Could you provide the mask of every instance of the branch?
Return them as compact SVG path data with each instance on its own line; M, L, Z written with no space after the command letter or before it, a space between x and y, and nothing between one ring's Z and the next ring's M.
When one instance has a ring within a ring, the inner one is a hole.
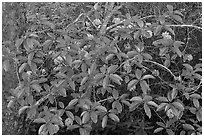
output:
M104 99L97 102L99 103L109 100L113 99L113 97L111 97Z
M18 79L18 82L21 83L21 81L19 75L17 62L15 61L16 74Z
M34 106L38 106L39 105L47 99L48 99L48 98L50 94L47 94L47 95L37 101Z
M192 25L188 25L185 24L181 25L167 25L165 26L176 27L188 27L195 28L202 31L202 27Z
M156 15L150 15L148 16L146 16L139 19L142 19L140 20L145 19L153 17L156 17Z
M145 62L149 62L157 65L162 67L168 71L174 78L176 81L177 77L170 71L172 70L169 69L165 66L156 62L148 60L142 60Z

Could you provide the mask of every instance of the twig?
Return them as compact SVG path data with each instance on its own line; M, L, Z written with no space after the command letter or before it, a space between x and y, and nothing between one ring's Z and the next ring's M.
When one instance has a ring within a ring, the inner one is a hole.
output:
M153 108L154 111L157 115L163 122L163 123L167 124L166 123L162 117L161 119L161 117Z
M48 98L50 94L47 94L47 95L37 101L34 106L38 106L39 105L43 102Z
M165 66L156 62L148 60L142 60L145 62L150 62L162 67L168 71L169 71L169 72L174 78L175 80L176 78L176 76L172 73L170 69L169 69Z
M202 31L202 27L192 25L188 25L184 24L182 25L167 25L165 26L174 27L186 27L195 28L201 31Z
M159 75L157 77L164 83L170 86L168 82L164 81ZM151 72L153 71L149 68L143 65L142 64L143 68L144 68L150 71Z
M18 80L19 83L21 83L21 82L18 71L18 66L16 61L15 60L16 73Z
M156 15L151 15L147 16L140 18L141 20L144 19L154 17L156 17Z
M104 99L97 102L99 103L109 100L113 99L113 97L111 97Z

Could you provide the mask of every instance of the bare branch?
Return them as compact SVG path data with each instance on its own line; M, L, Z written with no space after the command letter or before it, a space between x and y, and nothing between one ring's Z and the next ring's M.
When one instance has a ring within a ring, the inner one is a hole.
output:
M195 28L202 31L202 27L192 25L188 25L185 24L181 25L167 25L165 26L176 27L186 27Z

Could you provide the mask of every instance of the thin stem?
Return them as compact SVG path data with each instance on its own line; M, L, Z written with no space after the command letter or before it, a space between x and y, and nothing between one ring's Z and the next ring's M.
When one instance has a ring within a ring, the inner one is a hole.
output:
M188 25L184 24L182 25L167 25L165 26L174 27L186 27L195 28L201 31L202 31L202 27L192 25Z
M16 73L18 80L19 84L21 82L18 71L18 66L16 61L15 61Z
M153 109L156 114L163 122L163 124L164 122L166 126L166 123L162 117Z
M174 78L175 80L176 78L176 76L172 73L170 69L169 69L165 66L156 62L148 60L144 60L144 62L150 62L162 67L168 71L169 71L169 72Z
M35 104L35 106L38 106L39 105L47 99L48 99L48 98L50 94L47 94L47 95L38 100Z
M113 97L111 97L104 99L97 102L99 103L109 100L113 99Z

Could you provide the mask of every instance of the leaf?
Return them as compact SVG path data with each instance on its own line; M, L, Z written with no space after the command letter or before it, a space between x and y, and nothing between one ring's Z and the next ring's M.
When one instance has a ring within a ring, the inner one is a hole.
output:
M156 122L156 124L164 128L166 127L164 123L160 122Z
M91 65L90 69L90 73L88 74L92 74L96 69L96 67L97 67L95 62Z
M96 106L95 108L102 112L107 112L107 109L103 106L99 105L101 106Z
M26 97L28 104L33 105L33 97L31 93L30 95Z
M129 51L127 54L128 58L131 58L138 54L136 51Z
M90 119L90 113L86 111L83 116L82 119L82 124L83 124L87 123Z
M69 102L68 106L71 107L75 105L76 103L77 105L78 99L73 99Z
M122 111L122 107L121 103L117 100L116 103L116 108L120 114Z
M54 102L54 96L50 94L48 97L48 99L52 105Z
M166 130L169 136L170 135L174 135L175 133L170 129L166 129Z
M141 82L140 80L140 85L143 92L145 95L147 92L148 89L149 91L149 85L145 82L147 81L143 80Z
M75 85L74 81L70 81L69 84L69 85L71 88L71 89L75 91Z
M60 101L59 100L58 105L61 107L59 108L64 108L64 103Z
M129 90L138 83L138 80L134 79L135 80L132 80L129 82L127 87L128 89Z
M35 123L46 123L46 120L43 118L38 118L33 121Z
M170 32L175 36L174 30L169 26L165 25L164 28L168 31Z
M188 124L183 124L183 128L186 130L195 130L195 129L192 125Z
M156 129L155 128L154 133L157 133L163 130L165 128L161 127Z
M183 23L183 21L181 17L182 16L176 15L172 15L172 18L181 23Z
M200 122L201 120L202 122L202 109L199 109L196 113L197 120Z
M114 113L109 113L108 116L114 121L119 122L120 121L117 115L113 114Z
M36 83L32 84L31 86L35 91L40 92L42 89L40 85Z
M114 54L109 54L106 58L106 60L111 60L113 58Z
M160 111L164 109L166 107L167 103L161 103L158 107L156 111Z
M150 119L151 117L151 111L149 107L145 102L144 104L144 109L146 114Z
M173 88L172 92L171 90L171 95L172 99L176 98L176 97L178 93L177 89Z
M32 40L33 39L27 38L26 40L27 46L31 49L33 49L34 44Z
M121 85L121 82L119 82L124 80L118 75L116 74L110 74L109 78L114 82L120 85Z
M198 99L195 99L194 97L193 102L194 106L197 108L201 107L200 106Z
M14 103L15 103L14 100L10 100L7 106L7 108L9 108L13 107Z
M118 99L119 95L119 94L117 90L113 90L112 93L114 99Z
M45 21L41 22L41 23L50 27L53 29L55 29L55 25L52 23L48 21Z
M109 116L105 115L102 120L102 128L105 128L107 124L108 117Z
M52 124L48 124L47 127L50 135L53 135L58 132L59 128L59 126L57 125Z
M174 53L175 51L180 58L183 54L180 50L179 47L175 46L173 47Z
M80 135L89 135L89 132L84 128L79 128Z
M32 84L31 86L35 91L40 92L42 89L40 85L36 83Z
M142 102L143 101L141 97L140 96L136 96L134 97L133 97L129 100L131 101L135 101Z
M31 67L31 62L33 59L35 53L33 52L31 52L28 56L28 63Z
M167 97L169 101L170 103L173 99L171 95L171 91L170 90L167 94Z
M15 45L17 48L18 50L20 46L23 42L25 40L23 39L25 38L19 38L21 39L17 39Z
M135 75L137 79L140 79L142 75L142 71L139 69L138 68L135 72Z
M155 102L151 101L148 101L147 104L150 105L151 105L157 108L158 106Z
M174 14L177 14L181 16L184 16L180 11L176 10L175 9Z
M22 87L22 85L19 86L15 89L13 93L15 94L17 98L20 98L23 94L26 89L27 88Z
M95 123L97 123L98 119L98 114L97 116L96 112L92 111L90 114L91 120Z
M106 89L109 82L109 76L107 75L103 80L103 88Z
M43 83L47 81L47 78L39 78L38 81L38 83Z
M141 102L135 101L133 103L129 105L129 108L130 112L135 110L139 105L140 107Z
M66 61L69 66L73 65L72 64L72 58L68 53L66 56Z
M19 111L19 117L23 112L24 111L28 108L30 108L30 106L24 106L20 108Z
M168 9L170 13L173 13L173 6L171 5L167 5L167 9Z
M47 129L46 124L42 124L44 125L41 125L38 131L38 134L41 135L47 135L48 134L48 130Z
M62 87L60 89L59 87L59 91L58 89L60 95L64 97L66 97L67 96L66 91L66 89Z
M75 116L75 118L74 118L77 123L77 124L82 125L82 122L80 118L81 117Z
M142 28L144 26L144 22L140 19L137 19L136 21L140 28Z
M147 74L149 75L144 75L142 78L142 80L146 79L150 79L150 78L154 79L155 77L151 75Z
M181 111L184 111L184 106L179 102L173 102L172 104L178 109Z
M65 120L65 126L70 127L72 124L73 126L73 119L69 117Z
M167 47L163 47L158 49L160 50L159 54L161 56L167 55L165 54L167 53L169 48Z
M148 60L152 60L152 56L151 55L147 53L144 53L142 54L144 58Z
M98 80L104 77L104 75L105 74L99 73L95 75L94 78L94 79Z
M183 66L187 67L185 68L190 70L193 71L193 67L191 65L187 64L183 64Z
M3 63L3 67L6 72L9 71L10 65L9 60L5 60Z
M68 111L66 111L66 115L73 120L74 120L74 116L72 112Z
M112 73L117 69L118 65L112 65L107 69L107 73Z
M138 40L140 35L141 35L141 31L138 31L134 32L134 36L133 34L134 39Z
M36 63L32 62L31 63L30 67L33 73L36 74L37 70L37 66Z
M154 30L154 34L155 36L159 35L163 26L161 25L157 25L156 29Z
M156 100L164 102L168 102L168 99L165 97L157 97Z
M81 82L80 85L82 85L86 83L88 79L88 77L84 77Z
M55 76L58 78L62 78L62 79L67 77L67 75L61 72L58 72ZM60 84L57 84L59 85L56 85L57 88ZM60 82L58 83L62 83L64 82Z
M42 44L43 50L47 51L49 48L53 43L53 41L51 40L47 40Z

